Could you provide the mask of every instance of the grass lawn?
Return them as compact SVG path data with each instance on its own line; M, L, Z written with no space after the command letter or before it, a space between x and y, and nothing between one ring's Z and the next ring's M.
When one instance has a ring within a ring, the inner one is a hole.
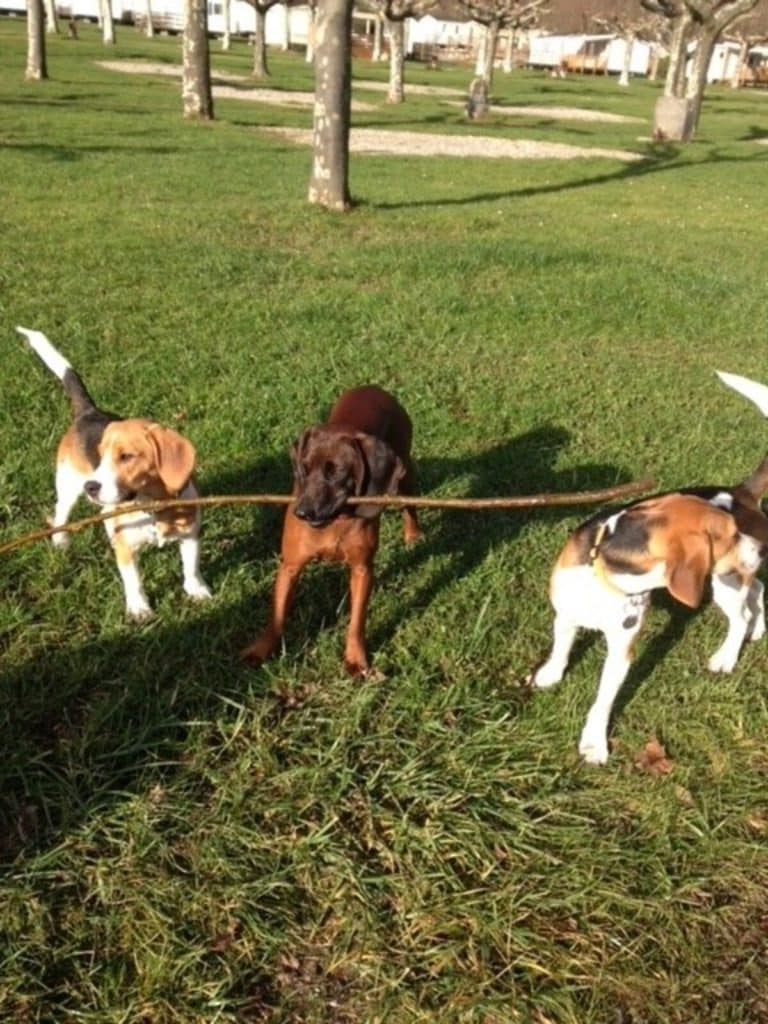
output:
M66 554L40 543L6 557L0 567L0 1020L14 1024L257 1024L760 1024L768 1019L768 644L750 645L732 676L710 677L705 664L725 633L723 616L708 605L696 614L656 599L613 725L613 757L603 770L581 765L575 748L603 658L602 642L585 636L562 686L533 696L520 683L549 647L548 571L569 530L592 510L422 515L426 541L406 552L397 515L385 514L368 640L383 682L349 680L340 668L346 606L344 573L321 566L306 574L281 657L257 671L240 666L236 653L265 623L280 531L276 510L216 510L206 514L202 569L216 597L204 607L183 602L177 550L146 552L143 576L157 616L142 627L124 621L121 585L102 531L78 534ZM715 368L768 380L765 340L768 94L710 88L697 141L684 149L647 143L658 85L575 78L557 82L527 70L496 78L494 103L585 107L644 119L612 124L498 114L471 126L447 99L416 94L395 108L363 84L386 71L358 64L355 95L375 108L355 116L357 126L564 142L637 151L642 162L353 157L351 175L357 209L340 217L307 206L310 153L259 129L310 125L310 109L219 99L214 124L184 124L178 81L105 71L103 57L178 62L180 41L118 27L118 45L105 53L94 28L49 41L49 82L24 83L24 23L0 18L0 541L39 527L53 506L52 453L69 416L58 384L24 348L15 324L43 329L74 363L104 407L181 427L198 447L203 492L280 491L289 487L288 445L348 386L372 381L396 392L412 416L421 486L427 494L484 496L605 487L651 473L659 487L738 481L764 454L767 430L752 407L717 382ZM271 88L311 89L311 73L301 56L273 54ZM465 88L471 71L407 66L408 81ZM654 737L664 744L673 769L663 776L637 768L637 756ZM246 75L251 53L239 42L226 54L213 45L214 71Z

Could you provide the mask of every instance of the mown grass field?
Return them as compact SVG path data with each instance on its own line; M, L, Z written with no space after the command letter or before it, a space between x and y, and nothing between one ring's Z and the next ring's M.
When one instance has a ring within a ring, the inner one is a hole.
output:
M346 584L342 572L320 567L306 575L281 657L256 672L238 664L237 651L264 623L276 561L279 513L228 508L206 515L203 568L216 597L204 607L182 601L176 550L146 552L144 577L157 617L139 628L124 621L118 576L101 531L78 534L66 554L39 543L6 557L0 567L0 1020L15 1024L197 1024L229 1021L321 1024L758 1024L768 1019L768 646L751 645L731 677L709 677L705 661L723 638L724 620L708 605L696 614L657 599L614 723L612 760L603 770L580 765L575 746L602 661L602 642L585 637L566 682L534 696L520 684L549 646L547 574L561 543L587 510L508 514L424 513L425 542L406 552L395 514L386 514L368 637L383 682L348 680L341 669ZM213 125L183 123L178 82L106 72L95 28L49 42L50 82L24 84L24 23L3 18L0 22L0 541L39 527L52 507L52 455L68 414L56 381L25 351L14 325L41 328L73 360L104 407L180 426L198 447L200 485L207 494L288 488L288 446L348 386L373 381L396 392L412 415L422 489L428 494L484 496L604 487L652 473L659 487L738 481L765 452L767 429L755 411L715 380L718 367L768 380L765 337L768 95L711 88L697 141L684 150L647 143L657 85L585 79L554 81L524 70L495 81L498 103L586 107L644 118L623 125L498 116L468 127L458 107L421 95L396 108L358 82L354 93L377 106L355 124L633 148L643 162L439 160L360 155L351 162L355 212L336 217L306 206L310 153L259 132L262 125L309 125L309 111L221 99ZM179 40L146 41L124 27L108 57L178 60ZM299 55L271 55L274 88L311 88L310 73ZM408 68L409 81L464 87L469 71ZM660 776L635 765L651 738L664 744L673 770ZM239 43L227 55L213 47L214 70L246 74L251 54ZM356 76L384 79L383 69L357 65Z

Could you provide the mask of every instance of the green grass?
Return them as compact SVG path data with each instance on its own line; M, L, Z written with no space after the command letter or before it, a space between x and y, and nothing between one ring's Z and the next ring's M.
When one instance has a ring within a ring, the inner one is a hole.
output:
M602 771L580 765L575 746L602 660L602 643L586 638L562 687L532 696L519 685L550 641L546 575L561 543L585 511L424 515L425 543L405 552L395 515L386 515L368 638L385 683L349 681L341 670L346 581L339 570L318 568L305 577L281 658L255 672L238 665L237 650L264 624L276 560L279 514L230 508L206 515L203 569L217 596L204 608L182 602L176 551L147 552L144 579L158 615L145 627L126 624L116 571L101 533L78 534L66 555L40 544L6 557L0 569L0 812L0 1020L16 1023L185 1024L264 1021L315 1024L758 1024L768 1017L767 645L748 648L732 677L709 678L705 661L723 637L723 620L710 606L693 615L665 600L656 601L614 723L612 761ZM356 86L377 111L356 116L356 124L630 148L646 156L643 163L352 158L353 214L334 217L306 205L310 154L259 132L260 125L309 125L309 111L221 99L214 125L184 124L178 82L105 72L96 29L49 43L50 82L24 84L24 23L0 19L0 311L3 356L0 413L0 524L4 540L40 526L52 503L52 455L68 414L57 384L23 348L15 324L43 329L80 368L103 406L181 426L198 448L205 493L284 490L290 442L348 386L372 380L396 392L412 415L421 485L427 493L474 496L604 487L651 473L660 487L739 480L765 451L765 429L754 411L715 381L716 367L765 379L766 156L765 95L711 88L696 142L684 150L647 144L657 85L585 79L553 80L524 70L495 80L497 102L582 106L643 117L643 123L613 125L501 116L467 127L457 106L415 95L399 108ZM178 39L145 40L124 27L110 56L179 60ZM272 55L274 87L311 88L310 72L299 55ZM658 779L635 768L636 755L654 735L664 743L675 769ZM409 81L465 87L470 70L408 67ZM227 55L213 48L214 70L246 74L250 52L239 43ZM356 76L383 79L383 69L357 65Z

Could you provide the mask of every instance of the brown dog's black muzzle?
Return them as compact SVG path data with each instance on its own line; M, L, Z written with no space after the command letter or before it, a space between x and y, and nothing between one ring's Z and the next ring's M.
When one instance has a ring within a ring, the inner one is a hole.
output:
M355 514L346 504L348 495L344 493L318 499L310 499L307 495L300 498L293 510L296 517L310 526L318 529L326 526L342 515Z

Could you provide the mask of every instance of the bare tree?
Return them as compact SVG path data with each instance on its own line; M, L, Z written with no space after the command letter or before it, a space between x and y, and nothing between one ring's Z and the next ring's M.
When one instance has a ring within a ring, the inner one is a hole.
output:
M547 8L548 0L459 0L461 5L473 20L483 25L485 30L475 69L475 78L470 86L470 96L467 107L468 116L479 117L487 112L488 98L492 84L496 53L500 32L505 28L517 31L534 26Z
M748 59L750 50L755 46L765 43L767 37L764 32L753 33L737 30L730 33L740 45L739 56L735 72L730 83L733 89L739 88L745 80L749 66Z
M309 202L336 211L347 211L352 205L348 182L350 120L351 116L351 32L352 0L318 0L316 29L315 94L313 129L313 156L308 196Z
M307 63L313 63L314 59L315 38L316 26L317 8L315 0L311 0L308 6L308 28L307 43L305 55L305 59Z
M231 22L231 0L222 0L222 14L224 26L222 37L222 50L229 51L231 44L231 32L230 28Z
M383 17L379 9L374 13L374 32L373 47L371 57L372 62L380 62L383 58Z
M669 55L663 96L682 98L685 86L685 74L688 49L688 45L694 33L694 21L683 0L642 0L644 7L658 18L659 36L664 38Z
M435 6L440 0L370 0L362 5L364 9L373 11L374 23L374 41L372 61L382 60L381 31L382 23L386 26L389 54L389 84L387 98L388 103L398 104L405 101L404 79L405 49L405 20L410 17L419 17Z
M102 40L105 45L114 45L116 41L115 27L111 4L111 0L100 0L100 12L102 31Z
M55 4L55 0L44 0L46 32L49 34L58 34L59 30Z
M633 16L628 12L617 12L607 16L597 16L593 18L595 25L621 38L624 43L624 55L621 70L618 81L619 85L625 87L629 85L633 50L636 40L651 38L656 34L656 25L657 17L649 13L644 16Z
M389 65L390 73L387 99L389 103L395 104L404 102L405 96L404 86L405 34L404 22L407 17L419 17L435 6L438 0L383 0L380 6L386 22L389 41Z
M261 79L269 76L266 41L266 17L269 10L281 0L246 0L254 8L255 20L255 26L253 38L253 60L251 73L254 78Z
M48 78L47 70L44 15L43 4L42 0L27 0L27 57L25 75L25 79L29 81L40 81Z
M210 59L207 30L207 0L184 0L185 19L182 46L182 92L184 117L189 119L210 120L214 117L210 70Z
M657 102L654 117L654 133L655 137L687 142L693 138L698 124L709 65L715 44L726 29L752 12L760 0L641 0L645 8L666 18L670 26L670 58L663 98ZM689 53L692 47L693 53L688 67Z
M151 3L151 0L144 0L144 26L143 24L144 34L149 38L154 38L154 27Z
M697 44L693 57L687 83L686 98L691 105L694 131L698 124L709 65L716 42L727 28L752 12L760 0L684 0L697 26Z

